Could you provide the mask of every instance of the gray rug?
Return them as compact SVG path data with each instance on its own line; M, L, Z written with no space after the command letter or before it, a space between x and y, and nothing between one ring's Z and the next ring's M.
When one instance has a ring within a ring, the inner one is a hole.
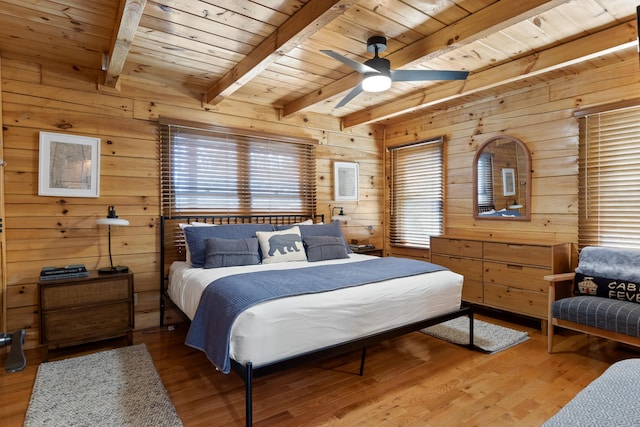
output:
M496 353L528 340L530 338L527 332L518 331L502 326L489 323L478 319L474 319L474 346L487 353ZM420 330L425 334L457 344L464 345L468 345L469 341L469 317L463 317L457 318Z
M43 426L155 426L183 426L178 416L145 345L141 344L68 359L40 364L25 419L24 427Z

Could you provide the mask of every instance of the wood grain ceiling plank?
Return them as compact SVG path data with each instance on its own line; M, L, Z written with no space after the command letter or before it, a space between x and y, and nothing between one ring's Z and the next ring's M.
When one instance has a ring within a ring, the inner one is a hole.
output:
M531 0L524 2L517 0L504 0L498 3L494 3L474 14L469 15L453 24L400 50L393 52L385 57L391 61L393 69L397 69L415 62L420 63L426 58L434 58L486 36L501 30L541 12L557 6L570 0ZM284 106L283 115L287 117L314 104L342 93L334 91L344 85L332 85L320 91L314 91ZM359 73L352 73L357 75L359 79ZM351 81L356 78L350 77Z
M222 5L204 1L184 0L173 0L169 2L164 2L151 1L146 13L161 18L173 21L179 12L193 18L192 23L188 22L186 17L180 17L182 25L193 26L200 28L211 28L212 32L218 32L223 28L234 30L244 31L261 37L265 37L272 33L288 16L263 7L251 2L237 2L229 1ZM237 33L229 33L229 38L234 38Z
M34 29L38 29L47 26L55 27L68 33L75 32L103 38L110 38L112 32L115 15L109 17L93 14L82 14L83 16L73 16L76 11L70 10L68 15L65 11L56 10L51 8L40 9L20 1L6 0L0 9L0 15L6 15L15 19L1 18L6 22L15 22L19 20L27 20L33 23ZM73 27L73 31L69 31L70 23Z
M103 76L104 80L103 85L107 87L114 88L118 87L119 76L122 71L133 40L146 4L146 0L123 0L121 3L122 7L114 29L114 35L109 50L107 54L108 62Z
M177 65L184 69L185 73L190 74L189 70L196 70L209 73L212 76L221 76L234 64L230 61L199 52L179 48L149 40L137 40L132 46L131 54L137 53L141 64L147 63L146 58L151 58L160 64L164 62Z
M278 28L278 30L268 37L257 47L222 78L208 89L204 101L215 105L252 79L281 56L301 43L337 16L343 13L355 4L355 0L311 0L301 9Z
M430 1L426 2L422 0L401 0L405 3L421 11L446 26L450 25L458 21L473 13L458 5L462 1L440 0ZM487 1L483 3L492 3L492 1Z
M634 20L567 43L561 46L554 47L492 68L483 72L471 74L465 82L450 82L438 87L437 94L432 89L405 97L401 100L370 108L344 117L343 124L345 128L357 125L379 121L417 110L425 107L499 86L508 84L557 70L576 63L594 58L607 52L613 52L617 49L623 49L637 42L637 37Z
M402 45L410 44L424 37L424 35L410 27L407 23L394 20L387 16L378 8L370 10L358 4L358 7L353 7L343 15L327 26L328 31L334 31L351 37L360 42L366 53L366 39L375 35L380 35L385 36L388 40L403 38ZM426 15L422 15L427 19Z
M19 36L9 28L4 28L0 29L0 40L5 39L11 39L11 44L0 49L0 56L5 56L11 54L21 58L25 61L45 64L49 61L56 63L64 63L68 69L77 68L90 68L99 72L101 54L96 50L92 53L85 50L83 46L67 45L59 43L54 40L46 39L42 37L33 39ZM39 47L37 51L33 51L34 43L38 43Z
M246 53L259 44L265 37L264 33L269 34L273 31L274 27L249 17L242 17L235 14L229 15L229 11L221 8L215 8L209 5L209 9L202 11L191 9L186 11L175 7L170 7L163 4L150 3L145 11L145 15L168 23L172 26L178 26L184 28L181 32L189 34L189 29L198 29L197 33L190 33L190 37L197 35L201 41L206 40L202 34L206 33L208 38L218 40L215 44L225 46L230 49L236 45L240 47L239 52ZM246 24L246 28L242 27L242 23ZM217 18L212 20L212 15Z
M208 56L211 62L218 62L218 65L228 65L229 68L239 61L244 56L235 52L197 41L192 41L183 37L176 35L154 30L140 24L138 33L134 41L134 46L142 41L150 45L156 44L164 50L173 51L184 56L192 52L204 57Z
M253 0L249 1L230 1L225 5L228 9L238 13L252 16L265 22L270 22L277 27L281 25L290 17L299 11L310 0L279 0L275 3L274 0ZM278 18L278 22L273 21L274 18Z
M421 10L409 5L402 1L388 0L384 1L376 0L362 0L359 5L373 11L394 21L400 23L425 36L429 35L443 28L445 25L438 21L432 18ZM410 42L403 39L402 35L394 36L406 45Z
M198 28L181 25L177 25L168 20L158 18L144 13L140 22L140 27L143 27L150 31L169 34L175 36L181 37L193 43L202 43L218 49L229 51L232 54L238 54L245 55L252 51L253 46L246 43L224 37L223 33L220 34L202 30ZM217 30L224 31L224 28Z
M111 0L93 0L89 2L85 0L50 0L46 1L38 0L24 0L20 1L14 0L2 0L3 4L9 2L36 10L51 11L58 11L63 16L92 23L95 19L89 17L101 16L107 18L114 19L117 15L119 5Z

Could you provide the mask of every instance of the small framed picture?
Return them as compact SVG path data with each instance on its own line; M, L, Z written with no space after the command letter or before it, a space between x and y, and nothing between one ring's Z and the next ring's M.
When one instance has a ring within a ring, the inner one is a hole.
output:
M515 172L513 168L502 168L503 188L503 196L511 196L516 194L515 176Z
M45 132L40 132L39 139L39 171L38 196L99 197L100 159L100 138Z
M358 185L359 169L357 163L345 162L334 162L334 197L336 201L358 201Z

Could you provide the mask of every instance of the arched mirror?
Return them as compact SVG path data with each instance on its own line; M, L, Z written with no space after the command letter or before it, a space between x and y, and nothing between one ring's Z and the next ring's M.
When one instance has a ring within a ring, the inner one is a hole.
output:
M531 157L529 151L524 143L515 137L501 135L491 138L481 145L474 156L473 167L473 200L474 218L479 219L506 220L530 220Z

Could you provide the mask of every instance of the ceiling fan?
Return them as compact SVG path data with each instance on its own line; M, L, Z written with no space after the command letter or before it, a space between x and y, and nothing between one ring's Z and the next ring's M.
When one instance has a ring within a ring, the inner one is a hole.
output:
M378 54L386 50L387 46L385 37L381 36L372 36L367 41L367 51L374 53L374 57L362 63L357 62L331 50L321 50L321 52L341 62L364 75L360 84L354 88L336 105L336 109L345 105L362 91L371 92L381 92L389 89L393 81L419 81L442 80L464 80L470 72L464 71L416 70L390 70L390 61L384 58L380 58Z

